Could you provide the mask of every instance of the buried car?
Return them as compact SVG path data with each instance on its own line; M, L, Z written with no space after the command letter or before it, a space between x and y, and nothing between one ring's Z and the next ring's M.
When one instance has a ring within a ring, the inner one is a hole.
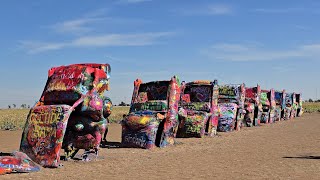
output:
M284 113L286 105L285 102L285 90L281 91L275 91L275 101L276 105L275 112L275 121L279 121L283 119L284 119L285 113Z
M219 86L218 105L219 110L218 131L226 132L227 131L240 130L245 113L244 105L245 97L245 85L243 84L237 84L235 85L231 84L227 84L229 85L225 85Z
M297 112L296 113L297 117L301 117L303 113L302 98L302 94L300 93L298 94L296 94L296 98L297 108Z
M246 87L245 98L245 108L246 112L244 120L244 125L248 127L257 126L260 124L262 110L262 106L260 101L261 93L261 89L259 85L255 86L257 87Z
M106 116L110 115L110 99L104 96L104 92L109 89L110 68L110 64L72 64L74 65L55 67L50 69L48 73L48 79L41 97L39 101L29 112L23 132L20 146L20 150L28 155L31 159L45 167L58 167L60 160L60 151L62 147L65 152L66 159L71 158L81 149L86 150L82 156L83 160L88 160L89 153L94 152L97 157L102 135L105 131L107 124Z
M179 113L179 126L177 134L177 137L202 137L206 134L210 136L216 135L218 122L218 108L217 104L218 88L218 80L211 81L207 81L201 80L187 83L182 82L181 89L181 97L179 105L180 106Z
M298 106L296 99L296 93L292 93L292 108L290 116L291 119L296 117L297 116L297 112Z
M295 108L294 110L295 102L294 104L295 93L286 93L285 98L286 107L285 108L285 120L287 120L292 119L295 115Z
M180 97L180 83L178 78L175 76L170 79L172 80L155 81L144 83L138 78L134 83L134 87L129 114L125 115L122 121L122 145L128 147L136 147L148 149L151 149L157 146L159 147L163 147L174 144L174 138L176 135L178 124L178 105Z
M275 120L275 110L276 106L275 99L274 100L275 93L274 89L270 89L272 90L262 90L261 93L261 97L260 97L262 105L262 113L261 122L264 123L273 123Z

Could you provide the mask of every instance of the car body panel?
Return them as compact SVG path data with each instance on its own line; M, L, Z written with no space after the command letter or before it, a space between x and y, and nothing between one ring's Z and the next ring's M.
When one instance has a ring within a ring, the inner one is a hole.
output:
M284 119L285 115L285 113L284 113L286 105L285 104L285 98L286 94L285 90L281 90L283 91L275 91L275 100L276 104L275 115L275 119L276 121L280 121L280 120Z
M261 122L264 123L271 123L275 122L276 104L274 97L275 99L275 93L274 89L270 89L272 90L263 90L261 91L261 95L262 111L263 109L262 113Z
M255 86L257 87L246 87L246 94L245 92L246 97L245 102L245 106L246 114L244 120L244 125L249 127L253 126L257 126L260 124L262 111L262 106L260 101L261 93L261 89L259 85Z
M181 95L179 115L179 126L177 134L177 137L202 137L206 134L210 136L216 135L218 122L218 108L217 104L218 84L217 80L213 81L207 81L202 80L186 83L185 85L184 81L181 86Z
M245 102L245 85L243 84L226 84L228 85L219 86L218 105L220 114L219 119L218 131L233 131L234 129L239 130L240 130L245 114L244 104Z
M174 138L175 138L178 126L178 105L180 98L180 83L178 77L174 76L168 81L155 81L144 83L138 78L134 83L134 89L131 102L130 111L128 115L126 115L122 121L122 145L128 147L136 147L148 149L151 149L157 146L163 147L174 144Z
M20 147L21 151L26 153L31 159L45 167L58 167L60 160L60 151L62 147L65 151L66 157L70 157L70 153L82 149L88 150L93 149L97 152L100 145L101 137L106 128L107 122L104 115L110 113L110 99L104 96L104 92L109 89L109 81L111 69L109 64L75 64L71 65L55 67L50 69L48 73L48 79L40 100L36 104L30 111L26 123L22 136Z
M296 94L296 98L297 108L297 116L300 117L301 117L304 111L302 102L303 102L302 98L302 94L300 93L298 94Z

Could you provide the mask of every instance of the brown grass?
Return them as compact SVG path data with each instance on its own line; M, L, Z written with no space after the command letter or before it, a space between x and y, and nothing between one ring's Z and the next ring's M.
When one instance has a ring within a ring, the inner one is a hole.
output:
M26 119L29 112L29 109L1 109L0 112L0 129L11 130L13 130L22 129L24 125ZM122 120L123 116L123 114L127 114L129 111L129 107L127 106L117 106L113 107L112 113L109 118L110 122L113 123L118 123ZM320 112L320 102L314 103L305 102L304 104L303 102L304 111L307 113Z
M305 102L304 104L303 102L303 107L305 112L307 113L320 112L320 102Z
M0 129L5 130L15 130L22 129L24 126L27 116L29 112L29 109L1 109L0 112ZM129 111L129 107L125 107L118 106L114 107L113 108L112 113L109 118L110 122L113 123L117 123L121 121L123 116L123 114L127 114Z

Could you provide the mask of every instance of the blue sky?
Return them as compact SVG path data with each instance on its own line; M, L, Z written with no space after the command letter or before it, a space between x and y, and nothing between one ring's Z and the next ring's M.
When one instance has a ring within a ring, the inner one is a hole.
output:
M139 77L144 81L162 80L169 79L174 75L178 75L181 80L189 81L201 79L209 80L218 79L220 84L235 83L244 83L248 86L252 86L258 83L265 89L285 89L289 91L302 92L304 99L320 97L320 59L320 1L284 0L280 1L232 0L227 1L199 0L114 0L107 1L95 0L52 0L32 1L2 0L0 7L0 20L1 24L0 43L0 57L1 61L0 74L0 108L5 108L10 104L15 104L19 106L23 103L32 105L39 99L47 78L47 71L50 67L78 63L90 62L99 63L109 63L112 69L111 80L111 89L108 93L116 104L122 101L130 102L134 80Z

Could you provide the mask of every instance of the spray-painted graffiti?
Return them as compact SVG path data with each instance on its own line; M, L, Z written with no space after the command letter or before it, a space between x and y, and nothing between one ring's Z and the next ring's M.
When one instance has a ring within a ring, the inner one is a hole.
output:
M87 160L87 153L93 149L98 155L98 150L101 140L102 135L106 131L107 122L106 118L111 114L112 104L110 98L104 97L104 91L109 90L110 64L74 64L74 65L55 67L50 69L48 73L48 79L45 88L39 101L31 110L28 116L21 143L20 149L28 154L31 159L45 167L58 167L60 159L60 149L64 148L67 158L74 156L78 149L85 149L84 160Z
M262 112L261 122L264 123L271 123L275 122L276 115L276 105L275 96L275 92L272 88L271 90L262 90L261 94Z
M218 105L220 111L220 115L218 125L218 131L225 132L229 131L233 131L235 127L236 120L237 114L238 105L234 103L222 103Z
M275 114L275 120L278 121L283 120L285 117L285 109L286 105L285 100L285 90L281 91L275 91L275 101L276 105Z
M60 150L62 145L62 141L64 136L64 132L67 125L67 121L71 112L70 110L70 106L66 105L55 105L51 106L38 106L31 109L23 132L20 148L21 151L25 153L36 162L46 167L50 167L52 166L57 167L60 159Z
M246 87L246 92L245 97L246 95L245 102L245 107L246 113L243 124L249 127L254 126L256 126L260 124L262 110L261 107L262 106L260 101L261 91L260 87L258 84L257 87L247 88Z
M163 147L174 143L174 138L176 135L178 124L178 106L180 91L179 79L175 76L169 81L156 81L144 83L138 78L134 83L134 89L129 114L122 120L122 145L130 147L139 147L149 149L153 148L156 146Z
M300 93L298 94L296 94L296 98L297 108L297 115L298 117L302 116L303 112L302 98L302 94Z
M219 95L231 96L235 96L240 93L236 90L239 90L235 87L231 86L222 86L220 87L219 88Z
M240 128L244 119L246 111L245 110L245 85L243 84L240 84L236 85L224 85L219 87L218 103L219 107L220 114L219 121L218 130L221 131L232 131L233 129L240 130Z
M8 155L4 156L0 155L0 175L3 174L14 172L21 172L19 173L26 172L35 172L40 170L39 166L36 165L26 154L21 152L16 151Z
M261 122L264 123L268 123L270 111L270 103L267 92L269 91L265 90L261 93L261 97L262 111Z
M178 130L177 137L202 137L206 134L211 136L216 135L218 114L217 113L217 99L218 85L217 80L213 81L198 81L190 82L186 84L183 81L182 86L182 91L181 95L180 108L182 109L187 113L179 113L179 118L180 122ZM190 97L186 100L185 96Z
M137 115L130 115L127 117L129 121L123 121L123 123L129 123L122 126L122 131L126 132L127 133L122 133L122 137L123 141L125 144L125 146L133 147L137 147L149 149L155 147L156 142L156 138L159 125L162 119L160 119L156 116L149 116L141 115L135 114Z
M295 106L294 108L295 100L294 102L295 94L293 93L286 93L285 100L286 105L285 112L285 119L287 120L292 119L295 115Z
M187 116L185 117L180 117L180 121L177 137L203 137L205 133L207 121L209 120L209 113L205 112L200 112L187 110Z

